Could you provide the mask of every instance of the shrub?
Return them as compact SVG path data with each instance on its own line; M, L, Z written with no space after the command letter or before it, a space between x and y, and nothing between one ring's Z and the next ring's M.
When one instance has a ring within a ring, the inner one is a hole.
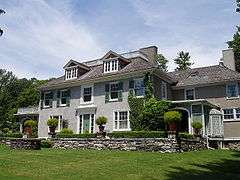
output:
M198 130L202 129L203 126L202 123L198 122L192 122L191 124L193 128Z
M51 148L53 144L53 142L49 140L42 140L41 143L41 148Z
M24 126L27 127L35 127L37 125L36 121L32 120L27 120L24 122Z
M116 132L108 133L107 135L111 138L163 138L167 137L167 135L165 131L126 131L124 132Z
M181 121L181 113L177 111L169 111L165 113L164 114L164 121L166 124L177 123Z
M100 126L107 123L107 118L105 116L101 116L96 119L96 124Z
M50 127L57 127L58 125L58 119L54 118L50 118L49 120L48 118L47 125Z
M4 137L17 138L22 138L23 137L22 133L12 133L11 132L4 134L0 134L0 137Z
M95 138L96 136L96 134L89 134L91 133L87 134L62 134L58 133L56 136L56 138Z
M194 139L194 136L192 134L186 133L179 133L179 137L185 139Z
M63 128L59 134L69 134L67 135L71 134L69 135L73 134L73 131L72 130L67 128Z
M10 131L9 128L4 128L3 127L2 132L6 134L7 133Z

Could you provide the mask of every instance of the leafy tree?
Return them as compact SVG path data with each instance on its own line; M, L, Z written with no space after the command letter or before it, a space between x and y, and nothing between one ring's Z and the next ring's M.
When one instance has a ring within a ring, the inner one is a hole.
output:
M235 34L233 36L233 40L227 42L229 48L233 48L234 53L236 61L235 60L236 65L236 69L239 73L240 71L240 26L237 26L237 30Z
M3 10L1 9L0 9L0 15L3 14L7 13ZM3 32L3 31L0 27L0 36L2 36Z
M157 61L160 69L163 71L167 72L167 67L168 69L167 65L168 61L162 54L158 54L156 58Z
M236 12L240 13L240 0L236 0L237 5Z
M184 52L182 51L178 53L178 57L175 59L174 60L175 64L179 65L178 66L175 70L185 70L190 69L191 65L193 65L192 61L191 63L190 61L191 55L190 57L189 52Z

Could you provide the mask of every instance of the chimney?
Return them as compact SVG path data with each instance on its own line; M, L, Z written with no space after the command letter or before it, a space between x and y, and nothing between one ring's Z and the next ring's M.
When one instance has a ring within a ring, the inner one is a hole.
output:
M222 64L226 67L230 69L235 71L236 69L235 65L235 61L234 52L232 48L228 48L230 49L222 50L222 52L223 58L221 59L220 64Z
M156 46L151 46L147 47L139 49L139 51L145 55L146 55L146 56L149 61L150 62L154 64L157 64L156 57L158 49Z

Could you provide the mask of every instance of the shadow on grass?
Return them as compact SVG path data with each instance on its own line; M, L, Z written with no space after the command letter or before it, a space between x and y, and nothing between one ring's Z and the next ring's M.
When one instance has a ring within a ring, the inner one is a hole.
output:
M188 180L206 180L211 179L211 180L215 179L220 180L230 180L234 179L235 180L239 179L240 180L240 152L234 152L231 159L221 159L221 156L217 162L213 162L205 164L198 164L196 163L190 164L190 168L186 167L172 166L170 171L167 172L167 179L171 180L174 179L183 180L181 179Z

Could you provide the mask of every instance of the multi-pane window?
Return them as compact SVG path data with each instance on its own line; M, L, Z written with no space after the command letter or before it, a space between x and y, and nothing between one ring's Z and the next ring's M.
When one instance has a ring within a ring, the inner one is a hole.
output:
M118 66L119 61L116 59L114 60L106 61L103 63L104 69L104 73L109 72L113 72L118 71L118 68L119 64Z
M224 119L234 119L234 109L225 109L223 110L224 114Z
M198 105L192 105L192 117L193 121L203 122L202 121L202 113L203 113L202 109L202 105L200 104L196 104Z
M186 100L194 100L194 92L195 94L194 89L188 89L186 90L185 91L185 96Z
M119 86L118 82L113 82L115 83L110 83L110 100L118 100L118 93L119 89L118 84Z
M61 106L65 106L67 103L68 94L68 90L61 90L60 93L60 104Z
M63 128L63 119L61 115L57 116L50 116L51 119L53 119L53 118L58 120L58 124L56 128L56 132L60 132Z
M86 102L91 102L92 100L92 87L86 87L84 88L83 89L83 101Z
M117 111L119 112L114 112L114 130L128 130L130 129L129 125L130 127L129 122L129 112L127 111Z
M230 84L226 85L226 93L228 98L237 97L238 95L238 87L237 83L233 83L235 84Z
M45 92L44 95L44 107L50 107L52 102L53 96L52 92Z
M72 79L77 78L77 74L78 70L76 66L75 68L67 69L65 71L65 75L66 81L68 79Z
M162 99L167 99L167 86L166 82L163 82L162 80L161 87L161 91Z
M236 114L236 118L239 119L240 119L240 108L236 108L235 110Z
M144 82L143 78L139 78L141 79L135 79L134 82L134 92L135 96L139 96L140 97L145 95L145 89Z

